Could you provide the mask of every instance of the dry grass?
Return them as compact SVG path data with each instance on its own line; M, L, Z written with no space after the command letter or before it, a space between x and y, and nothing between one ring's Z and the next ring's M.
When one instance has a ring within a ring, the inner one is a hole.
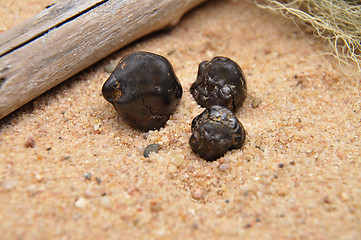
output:
M321 37L328 40L333 50L332 54L339 59L339 61L355 68L359 74L361 71L361 0L283 0L279 1L275 0L250 0L259 6L280 13L285 16L294 20L298 23L302 22L312 25L316 34Z

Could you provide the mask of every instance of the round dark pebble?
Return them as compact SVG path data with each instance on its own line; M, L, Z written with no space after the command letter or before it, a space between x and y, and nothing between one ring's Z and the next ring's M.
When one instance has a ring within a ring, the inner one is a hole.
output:
M232 111L236 110L242 106L245 100L247 95L246 80L243 72L239 65L230 59L225 57L216 57L209 61L205 61L200 64L196 81L191 86L190 91L198 104L206 108L216 105L224 106Z
M173 68L168 60L162 56L147 52L134 52L122 58L114 71L104 84L102 89L102 93L105 99L110 102L129 124L136 128L145 131L159 129L164 126L170 116L176 109L182 95L182 87L174 72Z
M204 111L193 119L191 128L192 132L189 142L192 150L202 158L208 161L213 161L222 156L229 150L234 149L240 149L244 145L246 137L246 133L242 125L230 110L221 106L212 106Z
M284 164L283 163L279 163L279 168L283 168L284 166Z
M157 153L158 153L158 152L160 145L158 144L149 144L144 150L144 157L149 157L150 153L154 152Z

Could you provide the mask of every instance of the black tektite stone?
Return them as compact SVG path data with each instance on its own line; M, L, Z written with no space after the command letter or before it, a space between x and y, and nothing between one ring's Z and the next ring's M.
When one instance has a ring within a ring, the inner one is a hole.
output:
M122 58L114 71L103 86L102 91L104 98L111 103L116 109L131 126L145 131L158 129L164 126L170 116L176 109L182 95L182 87L174 72L173 68L167 59L159 55L146 52L134 52Z
M192 132L189 142L192 150L202 158L208 161L213 161L222 156L229 150L242 148L245 142L246 137L246 133L242 125L229 109L221 106L212 106L204 111L193 119L191 128Z
M209 61L205 61L200 64L196 81L191 86L190 91L198 104L206 108L216 105L224 106L234 112L243 105L247 95L246 80L243 72L237 63L228 58L222 57L216 57Z

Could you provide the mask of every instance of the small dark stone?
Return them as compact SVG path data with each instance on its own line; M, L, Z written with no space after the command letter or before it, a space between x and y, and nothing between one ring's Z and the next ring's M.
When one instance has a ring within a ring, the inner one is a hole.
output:
M99 184L103 181L98 177L95 178L97 183Z
M279 163L279 167L282 168L284 167L284 164L283 163Z
M246 82L244 74L242 70L237 63L228 58L222 57L216 57L209 61L205 61L200 64L196 81L191 86L190 91L197 103L203 107L208 108L214 105L220 105L234 111L241 107L246 99L247 93Z
M84 178L87 180L91 180L91 173L86 173L85 175L84 173Z
M262 146L258 145L255 145L255 148L257 148L264 152L265 150Z
M150 153L154 152L157 153L158 153L158 152L160 145L158 144L151 144L147 146L144 150L144 157L149 157Z
M167 59L159 55L146 52L134 52L122 58L114 71L103 86L102 93L105 99L113 104L119 114L121 114L128 123L134 127L144 131L159 129L164 126L170 116L176 109L182 95L182 87L174 72L173 68Z
M189 143L193 151L202 158L208 161L213 161L222 156L229 150L242 148L245 142L246 137L246 133L242 125L230 110L221 106L212 106L204 111L193 119L191 128L192 134L189 140Z
M295 165L295 162L294 161L290 161L289 164L291 165Z

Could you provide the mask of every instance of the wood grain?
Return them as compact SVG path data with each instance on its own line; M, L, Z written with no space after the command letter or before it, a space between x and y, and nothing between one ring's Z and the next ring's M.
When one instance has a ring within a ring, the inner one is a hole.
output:
M145 35L170 25L176 24L184 13L205 0L146 0L142 1L132 0L65 0L57 2L37 15L16 27L0 34L0 118L2 118L26 103L63 81L103 58L133 41Z

